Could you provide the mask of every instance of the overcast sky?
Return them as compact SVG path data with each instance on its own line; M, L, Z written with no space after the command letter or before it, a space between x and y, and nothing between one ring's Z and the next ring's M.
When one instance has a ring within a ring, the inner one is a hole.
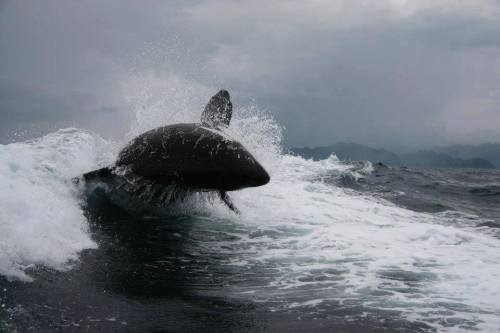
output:
M285 144L293 146L324 145L340 141L349 141L381 146L419 146L500 141L500 2L487 0L388 0L368 1L364 0L210 1L185 0L171 1L143 0L70 0L36 1L0 0L0 143L12 140L16 131L24 136L38 135L59 127L74 126L93 129L105 135L120 135L130 123L130 99L123 83L140 72L176 86L172 90L189 86L191 95L199 85L203 99L219 87L229 89L236 105L254 102L271 112L284 128ZM184 85L176 85L175 80L182 81Z

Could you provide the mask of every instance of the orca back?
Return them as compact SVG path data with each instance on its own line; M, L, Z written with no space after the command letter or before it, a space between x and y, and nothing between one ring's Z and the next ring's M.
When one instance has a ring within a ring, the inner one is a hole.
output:
M266 171L247 149L237 141L228 137L219 131L192 123L185 123L160 127L144 133L132 140L120 153L115 166L127 168L135 174L156 182L166 184L174 182L188 187L201 189L229 191L249 187L260 186L269 182L270 177Z

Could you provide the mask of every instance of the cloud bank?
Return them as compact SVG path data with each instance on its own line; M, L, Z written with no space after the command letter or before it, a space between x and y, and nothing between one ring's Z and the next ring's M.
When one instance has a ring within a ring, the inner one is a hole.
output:
M68 124L89 128L111 135L118 135L126 129L131 114L126 82L134 75L154 76L158 80L174 76L204 87L230 89L236 103L254 101L271 112L285 128L285 144L290 145L321 145L343 140L382 146L420 146L500 140L500 5L498 1L405 0L361 1L325 0L289 1L167 1L73 1L53 0L49 1L5 1L0 7L0 140L9 140L15 130L21 129L32 134Z

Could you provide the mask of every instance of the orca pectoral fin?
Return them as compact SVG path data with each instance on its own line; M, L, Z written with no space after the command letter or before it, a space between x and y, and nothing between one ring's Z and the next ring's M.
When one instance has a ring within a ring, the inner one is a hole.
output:
M240 212L235 206L226 191L220 191L219 194L219 196L222 202L231 210L235 213L239 215L240 213Z
M112 168L110 167L103 167L105 168L98 169L84 174L83 177L84 180L87 181L97 178L103 178L108 177L112 175Z
M71 180L75 185L79 185L81 181L88 182L97 179L102 179L107 178L111 176L113 171L112 167L106 167L92 171L89 172L82 175L81 176L72 178Z

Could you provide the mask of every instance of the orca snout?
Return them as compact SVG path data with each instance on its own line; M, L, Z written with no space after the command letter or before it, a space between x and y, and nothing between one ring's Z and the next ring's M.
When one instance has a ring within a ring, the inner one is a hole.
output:
M240 163L235 163L235 172L238 176L235 179L235 183L239 183L238 187L242 188L249 187L256 187L266 185L270 180L270 176L263 166L249 153L244 158L239 160Z
M247 150L240 146L238 150L233 150L230 154L226 155L219 160L223 166L221 169L223 174L219 179L224 179L216 186L220 189L227 190L236 190L249 187L256 187L264 185L270 181L270 177L268 173L265 169Z
M267 171L259 164L258 164L253 173L251 178L252 184L250 185L254 187L266 185L270 181L270 177Z

